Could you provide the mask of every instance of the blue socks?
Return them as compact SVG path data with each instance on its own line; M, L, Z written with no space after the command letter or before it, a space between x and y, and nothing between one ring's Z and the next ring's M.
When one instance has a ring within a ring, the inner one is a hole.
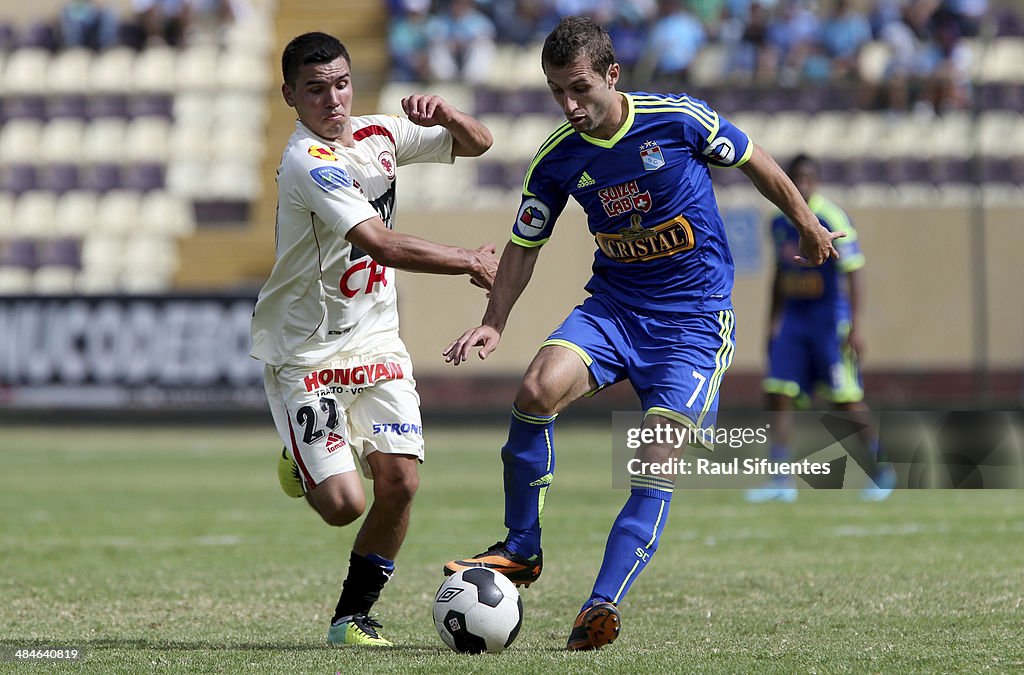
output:
M605 549L604 559L590 598L582 607L582 611L595 604L602 602L620 603L635 580L646 566L657 549L661 535L666 525L673 489L673 481L659 476L633 475L631 479L631 494L612 526Z
M557 415L537 416L526 414L513 407L508 439L501 452L504 469L505 525L509 530L507 545L512 553L529 558L540 552L541 531L544 503L546 492L552 481L555 464L553 440L553 422Z

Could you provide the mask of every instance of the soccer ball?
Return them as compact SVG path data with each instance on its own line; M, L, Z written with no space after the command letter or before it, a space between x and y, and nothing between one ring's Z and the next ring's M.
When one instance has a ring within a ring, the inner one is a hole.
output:
M513 642L520 631L523 616L522 601L514 584L503 575L483 567L463 570L448 577L436 593L433 609L434 624L441 638L450 649L463 653L501 652Z

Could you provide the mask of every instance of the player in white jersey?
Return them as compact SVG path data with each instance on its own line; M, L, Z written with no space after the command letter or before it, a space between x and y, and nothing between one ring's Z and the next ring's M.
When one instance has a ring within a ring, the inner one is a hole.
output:
M295 108L300 120L284 151L278 173L278 201L275 266L259 295L252 322L252 355L265 363L265 386L275 424L285 444L283 487L294 496L303 496L330 526L345 526L362 515L366 501L354 458L373 481L374 501L354 541L348 571L328 634L329 644L391 645L376 631L381 625L368 614L394 568L394 559L405 536L423 450L419 405L410 359L399 336L394 269L445 274L468 274L475 285L490 289L497 265L493 244L471 250L443 245L392 231L397 166L415 162L452 162L456 156L480 156L493 142L488 129L436 95L413 95L401 101L408 119L391 116L352 117L351 59L343 44L325 33L307 33L296 38L284 49L282 93L288 105Z

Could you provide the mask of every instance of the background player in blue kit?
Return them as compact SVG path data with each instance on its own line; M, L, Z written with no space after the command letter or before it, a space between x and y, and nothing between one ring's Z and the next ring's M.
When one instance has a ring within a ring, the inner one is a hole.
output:
M795 264L792 260L800 236L785 214L778 214L771 220L771 232L776 254L776 267L771 298L768 355L768 373L763 385L769 410L773 411L771 462L790 461L791 413L794 403L805 405L816 393L840 410L854 415L865 428L866 440L874 460L878 462L878 438L868 416L858 358L864 348L860 330L864 296L860 275L865 262L856 233L846 212L818 192L820 173L818 163L808 155L799 155L791 161L787 173L823 226L831 231L843 231L847 236L835 243L842 256L813 269ZM797 491L791 476L780 476L770 480L765 486L747 491L746 498L753 502L796 500ZM864 499L881 500L891 493L895 476L890 464L876 468L873 476L874 484L863 492Z
M541 60L549 88L568 119L541 146L525 176L522 200L509 244L505 247L482 325L466 332L443 352L457 366L477 345L482 359L496 348L512 307L530 279L537 256L571 195L584 210L597 244L592 277L586 288L591 294L544 343L526 372L513 408L508 440L503 449L506 539L474 558L446 563L445 574L483 565L504 573L517 584L530 584L540 576L543 564L540 537L544 498L554 474L553 422L559 411L581 396L628 378L642 401L645 426L709 429L715 424L720 382L733 357L734 324L731 300L733 265L711 184L709 165L741 168L759 190L793 220L800 234L799 260L816 265L837 254L831 240L843 235L824 230L787 176L768 155L705 103L684 95L617 92L619 69L608 34L589 18L567 17L546 37ZM610 532L599 576L568 637L568 649L594 649L615 640L620 627L618 605L655 551L667 517L675 480L658 474L631 477L631 493ZM636 450L641 462L663 462L680 454L673 446L654 444Z

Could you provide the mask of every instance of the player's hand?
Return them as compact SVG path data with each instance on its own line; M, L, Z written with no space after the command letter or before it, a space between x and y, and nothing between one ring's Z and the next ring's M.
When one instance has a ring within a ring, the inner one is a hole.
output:
M401 103L404 111L410 121L419 126L428 127L447 124L452 121L456 111L454 107L438 95L428 94L415 94L403 98Z
M838 259L840 256L834 244L835 239L847 237L845 232L832 232L819 224L816 229L801 234L799 241L799 254L793 257L793 262L807 266L817 266L822 264L830 258Z
M467 359L473 347L480 346L479 355L480 360L486 359L488 355L496 349L500 340L500 334L494 327L482 325L465 332L462 336L450 344L443 352L446 361L456 366Z
M473 251L475 262L473 270L470 273L472 284L489 291L492 288L498 266L499 261L496 255L496 246L493 244L486 244Z
M864 342L859 331L857 330L855 326L851 326L846 339L847 344L857 357L859 359L863 358L864 348Z

